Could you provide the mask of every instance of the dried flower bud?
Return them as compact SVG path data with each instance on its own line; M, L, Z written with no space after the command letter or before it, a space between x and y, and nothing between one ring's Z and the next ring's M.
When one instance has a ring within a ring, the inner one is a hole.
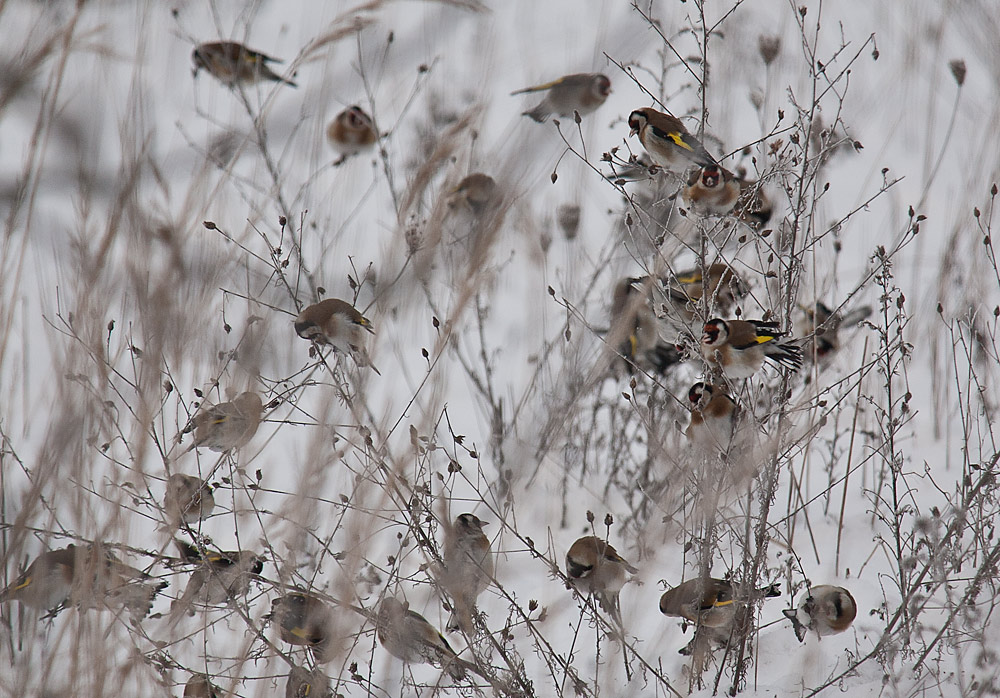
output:
M775 59L780 51L781 41L779 37L775 36L760 36L758 40L758 46L759 52L766 65L770 65Z

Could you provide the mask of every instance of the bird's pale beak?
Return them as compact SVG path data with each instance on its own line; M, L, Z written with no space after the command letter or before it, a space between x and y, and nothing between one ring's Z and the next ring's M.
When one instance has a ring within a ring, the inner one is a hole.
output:
M636 135L639 131L639 129L635 127L634 127L630 129L629 137Z

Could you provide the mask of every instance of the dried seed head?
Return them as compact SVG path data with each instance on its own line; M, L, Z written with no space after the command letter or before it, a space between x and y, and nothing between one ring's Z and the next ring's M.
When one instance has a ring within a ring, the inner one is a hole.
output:
M949 67L954 78L958 84L960 86L964 84L966 73L966 65L964 61L959 59L956 59L949 62Z

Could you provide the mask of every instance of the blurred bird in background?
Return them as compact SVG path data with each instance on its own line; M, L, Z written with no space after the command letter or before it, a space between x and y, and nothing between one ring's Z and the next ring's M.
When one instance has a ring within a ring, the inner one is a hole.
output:
M474 632L473 615L478 596L491 584L494 573L494 560L489 539L483 531L484 522L471 513L465 513L458 516L447 533L444 550L444 572L443 585L451 598L454 607L445 629L451 631L461 630L469 635Z
M552 113L565 117L573 116L574 111L583 116L593 112L603 104L611 92L611 82L607 76L597 73L570 74L554 81L514 91L510 95L547 91L546 96L538 105L522 114L539 123L545 122Z
M204 69L224 84L231 87L241 83L254 83L264 80L281 82L296 88L296 83L277 74L269 67L268 63L281 63L282 61L250 49L239 43L227 41L200 43L193 51L192 57L195 67L194 71L195 77L200 69Z

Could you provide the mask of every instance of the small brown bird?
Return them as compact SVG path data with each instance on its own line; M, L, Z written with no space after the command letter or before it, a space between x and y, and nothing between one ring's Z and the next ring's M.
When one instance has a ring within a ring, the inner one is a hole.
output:
M379 605L377 615L377 634L380 644L392 655L408 663L427 663L443 667L456 681L466 677L469 664L458 657L443 636L421 615L409 610L407 605L391 597L385 597Z
M197 568L192 572L182 596L171 603L170 620L171 626L176 624L184 613L192 617L195 613L194 606L222 606L235 599L243 597L249 592L251 582L263 571L264 557L248 551L203 552L182 541L176 540L182 562L196 564Z
M183 698L220 698L224 695L222 691L211 683L208 676L203 674L196 674L191 676L185 685L183 694Z
M719 166L707 166L692 173L683 192L684 199L692 209L705 215L722 216L732 214L754 228L764 225L770 218L772 211L771 202L755 181L746 180Z
M444 553L444 574L443 585L452 599L453 609L446 627L449 631L461 630L468 634L474 633L473 616L477 597L491 584L494 573L494 560L489 539L483 531L484 522L471 513L463 513L456 518L446 538Z
M777 584L755 590L748 601L735 598L735 591L731 582L714 578L706 579L692 579L664 592L659 601L660 612L667 616L680 617L708 630L711 638L722 645L728 641L737 613L746 609L748 604L760 598L780 597L780 591ZM687 647L681 650L681 654L689 654L695 648L697 637Z
M273 600L270 617L278 627L281 640L293 645L302 645L310 647L316 660L321 663L325 663L333 659L336 648L333 642L333 612L330 606L317 597L299 592L293 592Z
M345 157L356 154L372 147L377 142L377 133L372 118L358 106L351 106L338 114L330 123L327 128L326 135L331 145Z
M311 671L299 666L293 666L289 673L285 690L285 698L327 698L332 695L328 678L321 669L316 668Z
M464 208L477 217L481 216L490 208L499 202L499 193L495 179L483 173L472 173L464 178L448 195L447 204L450 209L457 209Z
M581 594L594 594L603 610L610 615L618 626L622 628L619 593L627 580L627 573L636 574L638 570L621 557L609 543L595 536L586 536L575 541L567 552L566 559L567 575Z
M249 390L238 395L231 401L222 403L202 409L196 414L184 429L183 433L194 431L194 441L187 451L204 446L215 452L225 452L240 448L248 443L256 433L262 417L264 407L260 395Z
M514 91L511 95L544 91L549 91L544 99L534 108L522 113L539 123L545 122L552 113L565 117L573 116L574 111L583 116L593 112L603 104L611 92L611 82L607 76L597 73L567 75L551 82Z
M639 371L653 371L661 375L682 359L675 346L664 341L660 334L660 324L650 304L650 288L652 284L650 277L630 277L621 280L615 285L610 312L610 326L608 337L624 361L624 365L629 374Z
M872 313L872 307L865 305L846 313L832 310L817 300L812 308L802 307L804 318L796 325L805 339L803 350L805 358L810 360L814 359L822 364L828 361L840 346L838 331L844 326L854 326L866 319Z
M265 80L281 82L296 88L296 83L277 74L267 65L271 63L282 63L282 61L250 49L239 43L227 41L201 43L193 49L192 58L195 65L194 75L203 68L224 84L231 87L240 83L253 83Z
M83 609L96 608L124 608L128 610L133 623L137 623L148 614L156 594L169 584L165 582L153 582L149 575L120 561L104 545L96 544L80 547L71 544L65 548L45 552L33 561L17 580L0 593L0 603L16 600L35 610L53 610L65 604L72 603Z
M689 133L681 121L672 115L649 108L642 108L633 111L629 117L630 135L638 135L640 141L652 160L663 168L676 172L683 172L693 164L703 167L718 166L716 161L696 138Z
M371 360L364 345L364 331L374 334L373 325L354 306L340 299L330 298L304 308L294 321L295 332L301 337L315 342L320 345L329 345L335 350L351 355L358 365L371 367L377 373L381 375Z
M705 274L701 269L691 269L679 272L676 277L661 279L665 292L664 305L668 316L680 320L682 329L687 330L689 325L702 310L699 306L701 299L707 297L707 311L728 312L735 303L737 298L748 294L748 288L730 265L720 262L709 264Z
M215 503L211 485L198 477L175 473L168 477L164 499L164 509L170 530L174 530L182 525L194 525L209 516L214 509Z
M786 609L782 612L792 622L796 635L800 642L804 641L807 631L812 630L820 637L841 633L850 627L857 615L857 605L849 591L842 587L829 585L811 586L801 599L796 609Z
M778 365L796 371L802 366L802 348L785 339L788 333L780 332L776 323L753 320L725 320L714 318L705 324L701 342L701 352L710 365L722 368L723 372L731 379L748 378L760 369L766 359Z
M692 406L689 425L684 433L696 447L706 452L728 453L734 441L739 422L739 411L735 402L723 386L697 382L689 388L688 398Z

